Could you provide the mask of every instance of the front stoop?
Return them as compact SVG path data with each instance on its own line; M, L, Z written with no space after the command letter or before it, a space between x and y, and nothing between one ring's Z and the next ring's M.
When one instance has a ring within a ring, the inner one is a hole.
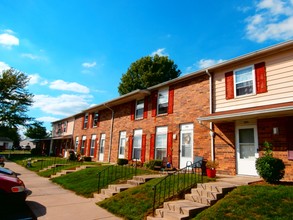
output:
M127 180L127 183L123 184L116 184L108 185L108 188L104 189L101 190L101 193L94 193L94 197L97 203L98 202L103 201L103 200L115 195L121 192L130 188L132 188L144 183L152 179L157 178L163 177L165 175L158 174L160 175L156 174L154 175L150 175L134 176L133 179L129 180Z
M205 209L216 203L219 199L223 198L226 194L236 188L234 184L219 182L212 182L210 183L197 184L197 188L192 189L190 194L186 194L184 200L181 200L166 202L163 204L163 208L156 209L155 216L148 216L147 219L150 220L156 220L160 219L165 220L183 220L192 218Z

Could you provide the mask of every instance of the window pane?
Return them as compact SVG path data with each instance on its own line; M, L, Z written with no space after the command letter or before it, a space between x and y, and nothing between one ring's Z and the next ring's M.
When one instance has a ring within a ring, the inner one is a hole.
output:
M235 78L236 92L236 96L240 96L242 95L249 94L253 93L253 71L252 67L249 67L247 68L235 71Z
M136 113L135 115L136 119L141 118L143 117L144 105L144 100L138 100L136 103Z
M158 94L158 114L166 114L168 111L168 89L164 89L166 90L160 90Z
M164 156L165 158L166 156L166 149L156 149L156 158L154 159L158 159L162 160Z

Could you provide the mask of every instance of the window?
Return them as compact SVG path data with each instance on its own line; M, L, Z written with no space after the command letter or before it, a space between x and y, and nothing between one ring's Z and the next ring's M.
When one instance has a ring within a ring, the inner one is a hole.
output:
M90 156L94 156L95 145L96 141L96 135L92 135L91 139L90 152Z
M75 143L74 150L76 152L78 148L79 143L79 139L78 135L75 139Z
M167 132L168 128L166 127L157 127L156 130L155 147L155 159L162 159L167 156Z
M68 121L62 123L63 132L67 132L67 122Z
M251 94L257 94L266 93L267 91L267 84L266 69L265 62L261 62L253 65L225 73L225 84L226 98L227 100L232 99L235 97L239 97Z
M121 131L120 133L119 144L119 158L124 158L125 147L126 143L126 133L125 131Z
M81 150L80 154L81 152L81 156L82 155L86 154L85 153L86 137L87 136L82 136Z
M104 154L105 140L105 134L101 134L100 145L100 151L98 152L101 154L99 155Z
M158 115L163 114L169 113L168 112L168 98L169 90L167 89L162 89L164 90L159 90L158 95L158 104L157 109Z
M93 113L93 122L92 127L97 127L98 126L99 114L97 113Z
M255 76L254 75L254 71L253 66L248 66L250 67L247 67L240 69L234 71L235 87L234 92L235 90L235 97L244 95L251 94L255 93L254 84L255 86L254 80Z
M135 118L136 119L141 119L143 118L144 108L144 101L143 99L141 100L137 100L136 103Z
M138 130L134 130L133 144L133 148L132 157L133 159L137 159L139 160L141 159L141 155L142 139L142 130L140 129Z
M86 113L84 117L83 129L84 128L85 130L88 126L88 113Z

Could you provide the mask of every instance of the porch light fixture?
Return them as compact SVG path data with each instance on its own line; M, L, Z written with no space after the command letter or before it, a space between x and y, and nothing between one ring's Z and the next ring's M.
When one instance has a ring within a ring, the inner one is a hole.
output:
M274 127L273 130L273 134L275 135L279 135L279 128L278 127Z

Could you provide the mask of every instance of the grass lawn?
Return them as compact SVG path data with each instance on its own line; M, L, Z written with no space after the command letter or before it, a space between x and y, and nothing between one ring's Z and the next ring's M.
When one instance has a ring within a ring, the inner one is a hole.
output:
M218 202L213 206L211 208L207 209L195 217L194 220L199 220L244 219L276 219L280 220L282 219L286 220L293 219L293 186L277 185L261 184L263 185L257 185L241 186L234 190L230 193L223 199Z

